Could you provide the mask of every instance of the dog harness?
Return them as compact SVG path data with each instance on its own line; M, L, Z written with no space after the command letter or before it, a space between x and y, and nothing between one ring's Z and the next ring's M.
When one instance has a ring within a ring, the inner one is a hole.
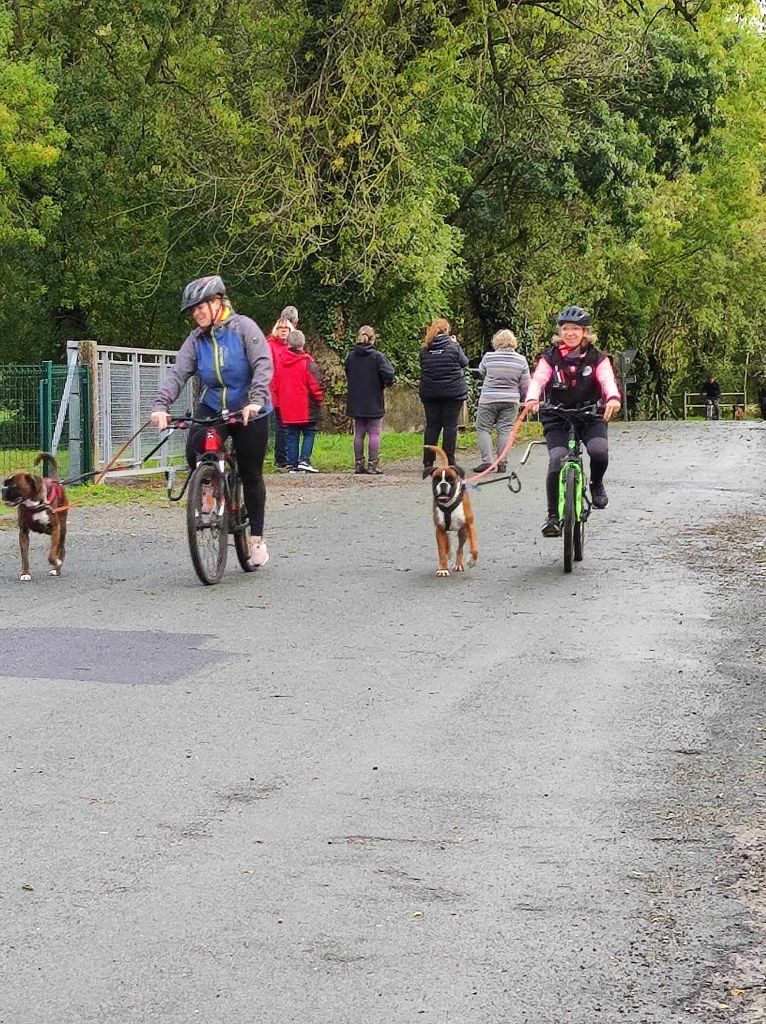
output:
M51 478L43 478L43 496L41 500L35 501L26 500L20 503L19 507L22 523L26 529L32 529L37 525L36 518L43 511L54 515L57 510L57 506L61 506L63 502L63 489L61 484L58 480Z
M465 484L461 481L456 493L451 502L447 505L442 505L437 502L436 507L442 513L444 522L444 529L449 532L451 528L451 517L453 512L458 508L462 501L465 491Z

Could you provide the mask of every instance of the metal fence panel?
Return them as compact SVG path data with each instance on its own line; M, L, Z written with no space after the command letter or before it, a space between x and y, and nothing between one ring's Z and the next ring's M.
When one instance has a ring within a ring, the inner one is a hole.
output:
M45 362L37 365L0 365L0 470L4 475L17 469L31 467L35 454L50 447L60 407L65 396L67 366ZM105 464L148 419L158 390L175 361L176 352L98 346L99 451L101 464ZM90 414L88 366L79 367L81 423L74 435L84 445L85 470L89 469L90 441L89 418ZM184 435L177 431L149 462L147 468L161 468L184 458ZM121 457L118 467L138 463L158 441L157 433L150 429L137 437ZM69 415L63 421L56 455L62 476L69 472ZM193 385L189 382L172 408L172 412L184 412L193 407Z
M39 364L34 366L24 365L0 365L0 470L4 475L19 468L29 468L31 459L40 448L40 391L41 369Z
M57 414L64 396L67 377L67 367L45 362L37 365L0 364L0 472L4 475L19 469L31 469L35 455L41 451L50 451ZM56 456L62 477L68 473L70 425L68 415L63 422ZM87 402L82 405L81 421L75 434L87 435L88 431L86 420L89 413L89 406ZM84 366L78 369L82 390L87 391L88 371Z
M175 351L135 349L112 346L98 346L99 386L99 443L101 464L107 464L122 446L149 418L157 392L175 361ZM156 444L159 436L148 428L124 452L115 468L138 463ZM184 437L176 433L147 464L146 469L161 468L184 458ZM178 413L187 411L193 404L192 382L188 382L170 411Z

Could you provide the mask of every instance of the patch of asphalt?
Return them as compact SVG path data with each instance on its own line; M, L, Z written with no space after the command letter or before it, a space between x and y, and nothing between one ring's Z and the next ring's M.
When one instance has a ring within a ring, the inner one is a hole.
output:
M481 559L474 573L437 581L427 485L411 478L346 482L338 489L310 480L273 493L269 513L272 564L251 577L232 569L217 589L196 585L184 547L182 514L91 510L74 519L67 576L17 584L14 539L1 536L3 624L136 630L203 636L225 659L165 687L62 681L51 650L49 680L0 677L4 711L2 877L2 1024L226 1022L387 1024L409 1020L502 1024L679 1024L716 1019L707 1005L755 948L734 840L754 826L753 763L760 756L762 704L745 650L763 623L727 612L729 596L685 532L764 507L757 489L764 434L742 426L637 425L612 428L611 509L592 520L585 563L568 578L561 573L559 544L539 539L544 457L524 469L522 495L488 487L476 497Z
M688 1005L697 1017L708 1024L766 1021L766 705L763 688L766 683L766 514L760 494L753 507L735 507L725 514L706 517L704 522L685 529L675 550L704 579L712 585L716 601L716 614L730 625L730 641L717 653L717 671L729 677L742 702L720 725L728 734L733 755L717 764L712 777L720 791L717 824L726 829L732 840L728 849L721 857L717 882L729 899L741 908L741 943L738 949L711 970Z

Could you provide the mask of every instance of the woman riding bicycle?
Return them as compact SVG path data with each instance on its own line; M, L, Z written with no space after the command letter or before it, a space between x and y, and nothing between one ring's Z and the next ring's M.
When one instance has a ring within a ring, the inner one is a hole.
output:
M547 397L540 416L549 452L549 464L546 482L547 516L541 532L547 537L561 536L561 527L558 516L558 482L559 472L567 452L568 427L552 413L546 413L546 404L572 408L605 402L603 419L578 425L578 433L590 456L592 505L599 510L605 508L609 501L602 481L608 465L607 423L621 408L621 398L609 357L594 347L595 337L591 330L591 317L584 309L570 305L557 318L558 332L553 345L540 357L528 389L525 407L528 414L535 414L540 407L543 391Z
M188 380L197 374L203 388L194 415L201 419L218 416L224 410L241 413L242 423L217 427L222 436L230 433L236 455L250 527L250 565L264 566L270 557L263 536L266 492L263 477L263 463L268 441L269 387L273 371L271 354L263 333L254 321L233 311L221 276L215 275L193 280L183 291L181 312L190 315L197 325L182 344L175 362L157 396L151 416L152 423L161 431L167 428L170 420L169 409ZM189 431L186 452L189 465L193 470L206 430L205 425L196 424Z

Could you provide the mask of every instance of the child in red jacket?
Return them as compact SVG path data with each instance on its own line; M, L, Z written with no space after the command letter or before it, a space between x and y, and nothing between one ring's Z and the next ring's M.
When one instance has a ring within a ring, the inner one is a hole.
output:
M317 473L310 460L317 431L319 408L324 399L324 394L321 375L317 365L305 350L306 337L300 330L292 330L287 338L286 349L281 356L272 381L272 388L275 400L286 434L287 469L291 472L299 471Z

